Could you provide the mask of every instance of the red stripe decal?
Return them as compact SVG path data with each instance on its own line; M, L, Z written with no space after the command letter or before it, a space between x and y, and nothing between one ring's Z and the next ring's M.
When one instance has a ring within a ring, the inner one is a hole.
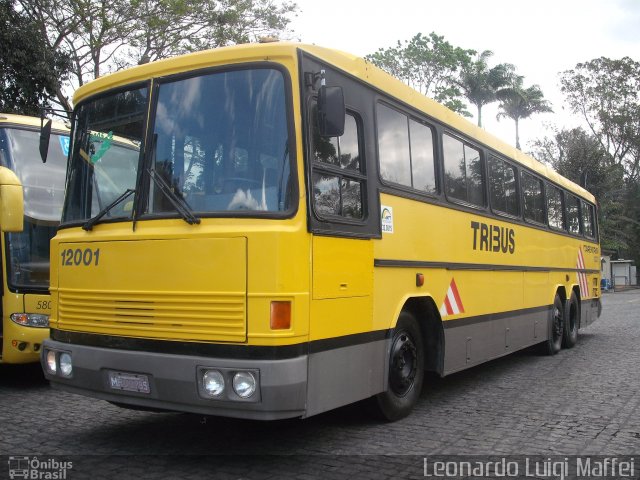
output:
M448 315L452 315L454 313L453 310L453 309L449 301L448 296L445 296L444 303L446 310Z
M456 303L461 313L464 313L464 309L455 281L453 278L451 283L450 288L452 292Z

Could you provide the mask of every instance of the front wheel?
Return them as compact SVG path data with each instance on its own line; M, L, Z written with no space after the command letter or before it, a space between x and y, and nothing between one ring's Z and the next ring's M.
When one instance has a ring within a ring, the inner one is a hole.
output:
M387 390L372 398L374 408L379 416L389 421L395 421L408 415L416 404L422 389L424 374L424 344L419 326L413 315L407 312L402 312L394 330L389 357L389 366Z

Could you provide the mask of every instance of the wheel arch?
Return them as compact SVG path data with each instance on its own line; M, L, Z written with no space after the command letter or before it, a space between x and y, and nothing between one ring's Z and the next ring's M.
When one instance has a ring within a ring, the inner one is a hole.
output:
M561 299L564 305L565 304L566 304L568 298L567 293L565 286L561 284L557 284L553 293L553 296L551 300L552 305L556 295L558 295Z
M420 297L411 297L406 300L401 310L410 313L416 320L420 327L425 348L425 369L442 375L444 370L444 353L445 343L444 330L439 312L433 299L427 295Z

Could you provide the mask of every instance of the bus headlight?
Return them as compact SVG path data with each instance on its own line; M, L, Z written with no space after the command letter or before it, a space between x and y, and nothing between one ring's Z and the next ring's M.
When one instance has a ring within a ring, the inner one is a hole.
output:
M239 397L244 398L249 398L255 393L256 389L256 380L253 374L249 372L239 372L234 375L233 380L233 388L235 392Z
M64 352L60 354L59 358L60 374L65 377L70 377L72 373L73 369L72 364L72 359L70 353Z
M46 359L46 365L48 372L55 375L57 370L56 353L50 350L46 352L45 361Z
M49 315L42 314L26 313L12 313L9 318L15 323L22 326L36 327L41 328L45 328L49 327Z
M213 397L218 397L224 392L225 386L224 378L221 372L214 370L206 370L203 376L202 383L204 391L209 395Z

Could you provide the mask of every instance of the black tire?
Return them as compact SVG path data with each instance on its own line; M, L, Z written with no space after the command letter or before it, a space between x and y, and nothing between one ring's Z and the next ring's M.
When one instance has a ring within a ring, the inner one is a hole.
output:
M385 420L393 421L403 418L409 414L417 402L422 390L424 375L424 344L420 328L413 315L407 312L402 312L395 328L391 344L389 363L389 371L387 389L371 399L376 415Z
M578 331L580 320L580 305L575 291L572 291L570 299L566 307L565 316L565 322L564 326L562 348L571 348L576 345L578 338Z
M545 352L549 355L554 355L558 353L562 346L566 312L562 300L559 295L556 294L552 308L551 317L549 337L545 344Z

